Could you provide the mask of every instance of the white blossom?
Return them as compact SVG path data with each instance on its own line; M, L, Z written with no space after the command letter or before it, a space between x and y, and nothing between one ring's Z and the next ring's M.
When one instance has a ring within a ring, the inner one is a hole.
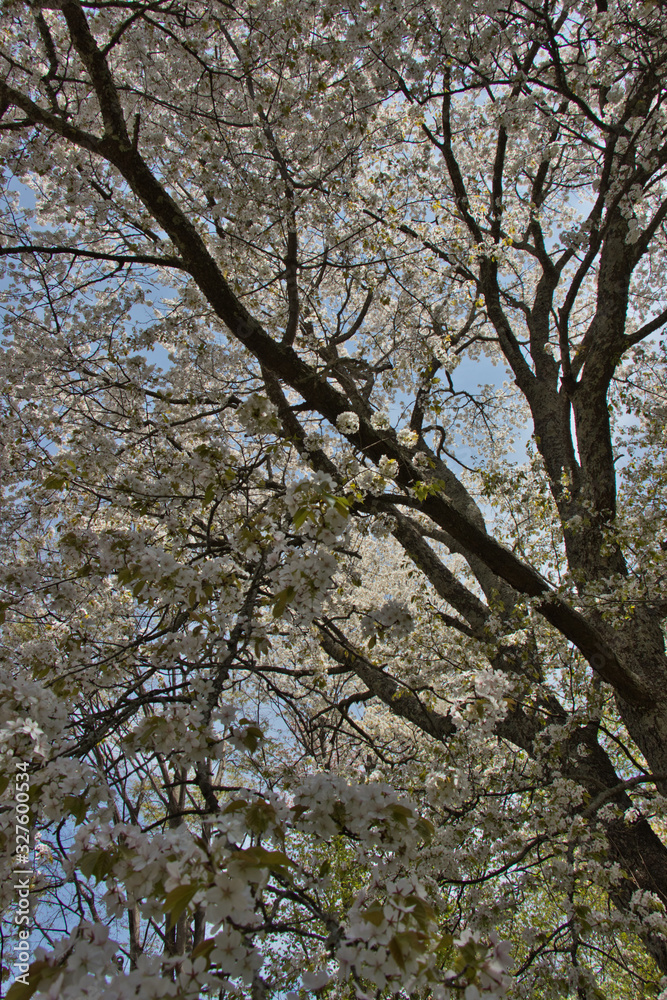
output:
M343 434L355 434L359 429L359 418L357 414L351 411L350 411L339 414L336 420L336 426Z
M418 437L417 433L405 428L398 431L397 436L398 443L404 447L411 448L417 443Z
M386 456L383 456L379 463L378 467L381 474L382 475L388 478L395 478L398 473L399 466L397 461Z
M431 461L427 455L423 452L419 451L412 456L412 461L415 467L421 471L425 471L431 467Z
M371 418L371 425L374 429L379 431L389 429L391 425L389 417L385 412L375 412Z

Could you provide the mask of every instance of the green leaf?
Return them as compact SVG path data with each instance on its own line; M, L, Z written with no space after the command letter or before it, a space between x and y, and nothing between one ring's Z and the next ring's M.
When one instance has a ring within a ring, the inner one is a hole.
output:
M253 639L254 648L256 657L258 658L263 655L268 655L270 649L272 648L270 640L265 637L259 636Z
M94 877L98 885L101 880L105 879L112 869L114 858L111 852L100 849L96 849L85 853L78 864L78 868L86 878Z
M395 935L389 942L388 946L390 953L401 970L405 971L405 959L400 944Z
M48 489L53 489L57 490L62 488L67 481L67 477L59 473L53 473L46 478L42 483L42 487Z
M334 497L334 509L340 514L346 518L349 514L349 509L352 503L350 499L343 497Z
M453 946L454 938L452 934L447 932L441 936L439 948L445 950L450 950Z
M378 927L384 922L385 916L383 907L379 904L374 904L363 911L361 915L364 920Z
M412 893L407 899L411 906L411 913L418 924L423 930L427 930L428 926L435 920L435 914L432 908L422 899Z
M422 932L408 929L400 932L395 935L395 939L400 946L403 954L408 956L410 952L416 952L422 954L426 951L429 945L429 939L427 935Z
M274 618L277 618L281 616L289 602L294 598L296 592L294 587L289 586L278 594L272 612Z
M78 796L68 795L63 797L63 808L66 813L73 816L78 824L84 821L88 806L85 796Z
M401 826L406 827L408 826L408 820L414 817L413 811L409 808L398 803L393 803L389 809L389 813L393 821Z
M236 812L246 808L250 804L245 800L234 800L228 804L223 811L223 814L227 814Z
M252 726L248 726L241 740L245 747L252 753L257 747L264 736L262 729L253 725Z
M435 827L429 820L422 817L418 819L415 825L415 829L419 834L424 842L427 844L431 843L435 831Z
M42 960L31 963L28 972L28 984L24 983L14 982L10 988L6 995L6 1000L29 1000L38 988L44 984L55 978L60 974L61 970L59 966L52 966L47 962Z
M164 907L164 911L169 914L168 925L168 930L172 928L177 922L180 917L199 890L200 884L195 882L190 884L179 886L169 892L165 900Z
M262 834L266 832L270 825L275 822L276 818L275 810L271 804L260 799L252 803L249 807L246 814L246 821L248 829L253 832Z
M120 584L127 584L129 583L138 576L138 571L129 567L124 567L117 572L117 578Z
M283 873L286 867L295 865L294 863L284 852L267 850L259 844L246 849L233 852L228 859L246 868L264 868Z
M298 530L302 527L305 522L312 514L311 508L306 507L302 507L297 510L292 519L295 529Z
M209 956L215 945L215 938L207 938L198 945L193 951L191 956L192 960L202 956L208 960Z
M14 982L6 995L7 1000L29 1000L37 989L41 979L29 979L27 983Z

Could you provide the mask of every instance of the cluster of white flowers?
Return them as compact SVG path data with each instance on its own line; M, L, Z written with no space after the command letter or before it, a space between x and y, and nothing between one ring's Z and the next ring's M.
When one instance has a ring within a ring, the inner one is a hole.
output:
M323 439L321 435L316 433L309 433L304 439L304 446L307 451L316 451L322 448L323 443Z
M44 988L48 997L130 998L141 981L143 997L197 997L204 988L243 983L247 987L263 964L260 944L234 926L241 923L247 930L262 922L258 904L268 884L274 857L292 865L286 855L251 846L240 848L250 829L262 828L264 837L283 845L286 828L325 842L344 831L356 841L359 859L376 873L368 890L359 892L336 942L334 957L339 977L345 981L352 972L378 985L417 989L428 985L434 997L447 998L451 993L434 960L442 936L433 907L415 871L409 876L393 874L397 868L413 863L434 831L411 802L388 785L374 782L353 783L335 775L319 773L304 777L288 795L249 793L210 821L213 836L206 849L186 826L145 833L137 826L113 822L112 809L100 810L90 821L79 823L68 865L106 882L105 900L109 914L119 916L128 906L137 905L144 918L158 919L186 893L191 906L204 906L211 928L208 958L140 959L138 969L123 973L115 963L116 946L102 925L84 925L44 956ZM474 982L456 977L456 987L475 985L480 992L469 996L501 997L506 946L484 945L475 937L475 954L466 967L474 970ZM76 762L60 760L49 766L52 785L67 795L89 794L95 776ZM182 740L186 716L151 716L131 734L152 747L163 739L162 724L170 722L170 739ZM302 976L303 987L318 989L331 979L331 969L320 969ZM400 607L390 602L380 611L387 626L407 616ZM235 713L231 706L221 706L217 720L229 726ZM164 979L170 961L176 973L174 980ZM231 729L225 740L234 746L237 729ZM105 984L103 995L96 992L101 978ZM197 728L201 721L195 716L189 722ZM459 946L465 950L470 942L462 939ZM100 793L90 801L99 805Z
M403 638L414 629L414 620L409 610L405 604L397 599L392 598L379 608L366 614L362 620L361 625L363 634L367 637L379 634L388 635L395 639Z
M381 885L373 886L374 891L371 896L364 892L360 893L350 911L346 927L346 939L337 952L341 978L345 979L352 973L370 981L381 991L388 985L401 988L410 993L430 981L431 989L438 989L432 974L433 952L440 938L434 910L430 906L423 888L415 877L403 877L396 879L385 879ZM411 934L417 939L421 938L420 947L415 949L401 947L401 943L410 939Z
M566 231L561 234L561 241L564 246L571 249L577 249L586 246L590 241L590 233L586 227L575 227L574 229Z
M0 668L0 754L16 751L18 755L28 760L33 752L42 757L47 756L48 744L58 743L66 738L67 714L66 706L51 689L32 677L28 671L19 670L13 662L5 662ZM32 641L27 644L26 658L37 658L38 652L52 653L52 644L47 642L41 643Z
M397 461L386 456L383 456L378 464L380 474L388 479L394 479L398 473L399 469L399 466Z
M336 426L341 433L346 434L355 434L359 429L360 424L358 415L351 411L346 411L346 412L339 414L336 420Z
M140 749L167 754L172 758L183 762L192 763L223 751L221 747L217 747L217 741L213 732L204 725L203 706L196 703L170 706L163 714L150 715L140 721L123 739L123 748L126 755L132 758Z
M214 709L211 715L212 720L218 722L222 727L227 728L231 725L238 713L238 709L232 705L226 704L218 704L217 708Z
M416 444L418 439L418 433L407 428L403 428L397 432L397 440L400 445L411 450Z
M371 426L376 430L380 431L389 429L391 425L389 417L385 412L375 412L371 418Z
M389 536L394 530L396 526L396 520L390 515L382 514L375 517L372 521L370 527L371 534L378 539L383 539Z
M80 997L97 1000L103 996L120 1000L131 995L124 989L120 992L103 993L100 984L113 972L117 973L118 969L113 960L118 947L117 942L110 939L108 929L101 923L83 922L69 935L61 939L50 953L40 946L35 951L34 960L38 967L37 978L41 995L50 1000L75 1000Z
M431 466L431 461L427 455L421 451L417 451L412 457L412 462L415 467L421 471L427 471Z
M465 1000L490 1000L504 996L510 984L507 972L511 965L510 942L501 940L493 933L489 936L490 944L484 942L480 933L466 929L453 943L459 950L460 955L470 971L474 971L476 981L467 986L463 994ZM457 973L452 971L447 973L445 979L453 980L457 978Z
M19 747L19 756L23 757L36 755L45 758L48 754L48 745L43 730L34 720L28 717L19 717L14 719L6 720L0 729L0 748L5 751L10 747ZM26 744L31 748L27 749Z
M336 490L336 483L330 475L317 471L309 478L300 480L289 485L285 494L285 504L290 515L294 515L298 509L309 505L326 504L326 499L335 496Z
M641 918L641 925L663 936L667 936L667 916L664 905L656 894L643 890L638 890L633 893L630 903L631 909Z
M369 894L361 892L350 910L344 941L336 951L340 978L345 979L352 973L371 982L380 990L390 986L411 993L425 987L435 1000L450 1000L463 994L465 1000L498 1000L505 995L510 983L507 971L510 966L510 942L500 940L493 932L486 942L480 933L467 929L452 943L457 952L457 966L465 971L465 975L451 969L438 975L433 968L434 952L442 940L435 914L423 887L415 876L385 879L379 873ZM407 941L420 942L416 948L411 948ZM358 997L371 1000L371 995L359 993Z
M528 629L524 628L513 632L503 636L499 639L499 644L503 646L520 646L526 643L530 637L530 633Z
M284 531L274 531L272 549L266 559L266 566L270 571L278 593L291 589L290 608L300 619L310 621L322 606L323 601L332 584L338 563L332 548L346 538L349 530L349 522L346 498L338 495L340 491L332 477L317 471L311 478L301 480L289 486L285 495L285 506L294 523L298 538L287 537Z
M370 468L365 468L356 475L352 481L351 485L362 493L370 493L374 495L381 495L385 490L387 483L386 478L380 473Z
M62 817L64 804L69 798L73 806L77 800L85 801L87 808L94 809L108 801L109 795L107 786L100 774L87 765L78 760L60 756L50 761L38 771L32 780L34 788L39 790L40 809L50 818L56 820Z
M277 411L277 407L266 398L257 393L253 393L239 405L236 411L237 419L248 433L276 433L280 427Z
M402 856L410 856L415 852L424 836L419 815L416 808L390 786L382 783L356 784L334 775L315 774L305 778L294 793L294 806L298 817L294 823L295 828L321 839L328 840L344 828L360 840L364 851L400 851Z
M294 546L285 546L280 553L280 565L271 573L278 593L292 587L293 594L289 604L293 612L304 622L311 621L321 610L324 599L333 585L333 578L338 566L336 555L322 546L315 546L309 549L302 544Z
M172 549L152 532L145 530L129 531L107 530L94 537L82 537L77 533L71 532L62 540L61 545L74 544L84 549L87 557L103 574L117 574L119 582L132 588L133 596L145 602L151 599L163 600L166 592L175 600L191 605L197 602L207 603L207 591L223 586L229 572L229 564L224 558L214 557L200 561L196 566L188 564L182 552Z
M472 724L480 732L492 732L497 723L506 717L507 711L507 695L509 684L507 676L491 669L487 668L475 672L473 676L461 679L464 683L459 699L452 707L451 714L458 728L462 731Z
M210 956L212 962L216 964L218 971L233 979L240 979L244 984L248 985L252 982L254 974L262 967L262 957L256 949L246 943L239 932L230 927L225 927L216 934L214 938L215 943ZM233 904L241 903L242 897L237 893L234 897L230 896L228 913L233 913ZM234 914L236 919L243 919L243 909Z

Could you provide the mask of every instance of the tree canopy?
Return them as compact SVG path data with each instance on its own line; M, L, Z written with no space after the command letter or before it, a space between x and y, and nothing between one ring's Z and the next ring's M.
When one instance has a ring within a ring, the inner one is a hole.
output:
M9 0L2 4L0 126L3 345L0 357L2 460L0 706L2 962L9 998L183 998L521 997L590 1000L667 996L667 724L665 462L667 275L667 12L661 3L632 0L447 0L391 3L258 0ZM11 965L18 925L14 868L31 859L31 967ZM34 856L16 846L18 779L28 790Z

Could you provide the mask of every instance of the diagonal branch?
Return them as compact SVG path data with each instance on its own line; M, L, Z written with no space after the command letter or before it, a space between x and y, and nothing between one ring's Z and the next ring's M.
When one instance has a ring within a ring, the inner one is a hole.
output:
M108 261L121 264L149 264L187 271L187 267L180 258L172 256L164 256L145 254L137 254L131 255L106 253L102 251L81 249L81 248L62 246L45 246L30 244L0 247L0 257L16 254L35 253L47 256L56 255L65 255L103 261Z
M67 0L61 8L75 47L90 76L99 104L104 125L105 134L123 143L129 143L129 137L119 96L104 53L99 49L80 4L72 0Z
M392 713L407 720L438 741L442 741L454 733L456 727L450 717L427 709L417 696L360 654L334 637L324 626L320 626L320 644L325 652L340 665L348 668L365 683L370 692L390 708Z

